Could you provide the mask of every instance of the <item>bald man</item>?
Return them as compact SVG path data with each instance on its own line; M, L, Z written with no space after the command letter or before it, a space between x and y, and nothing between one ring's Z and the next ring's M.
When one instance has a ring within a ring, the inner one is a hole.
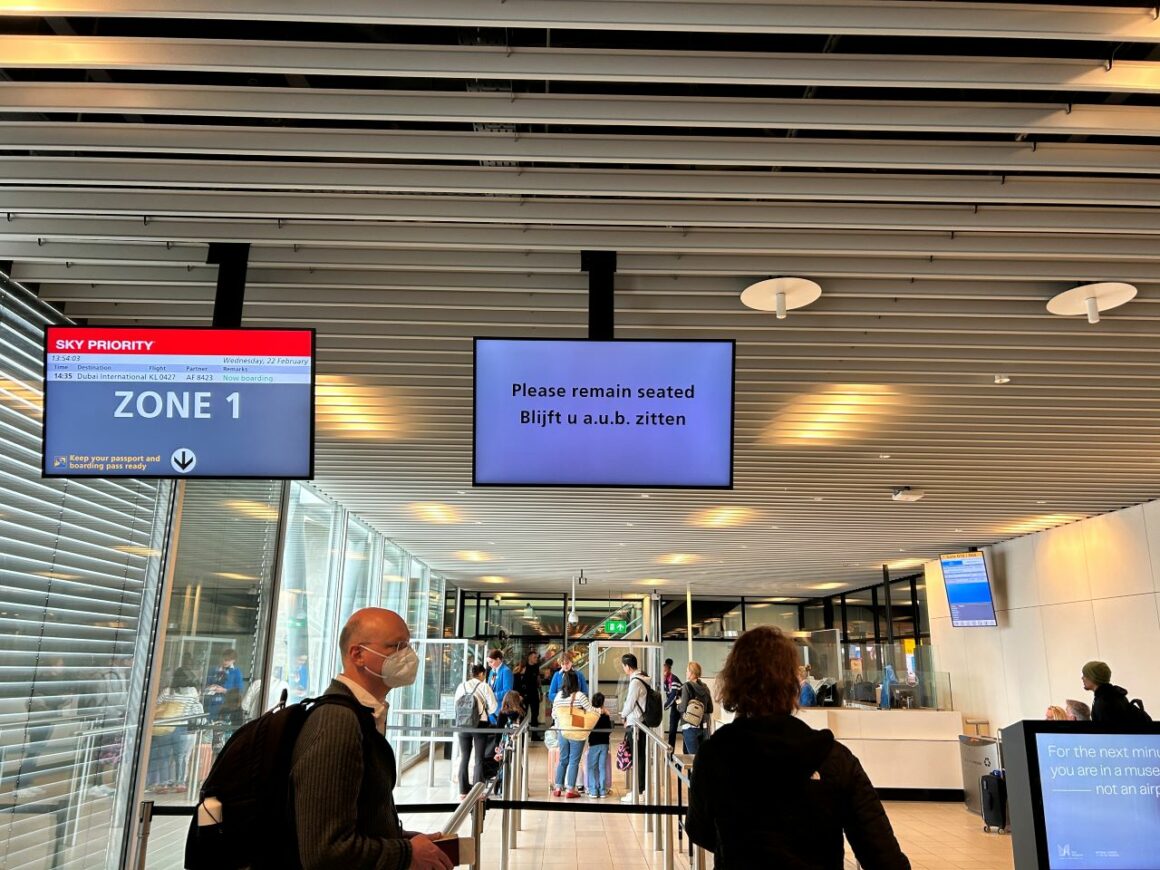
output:
M340 867L363 870L450 870L451 860L432 842L440 834L425 835L404 831L393 802L396 768L394 752L384 736L387 710L386 695L390 690L414 683L419 661L410 644L410 632L399 614L380 608L364 608L350 616L339 639L343 668L325 693L350 696L357 704L331 703L313 709L294 747L291 772L291 794L294 807L300 860L304 870Z

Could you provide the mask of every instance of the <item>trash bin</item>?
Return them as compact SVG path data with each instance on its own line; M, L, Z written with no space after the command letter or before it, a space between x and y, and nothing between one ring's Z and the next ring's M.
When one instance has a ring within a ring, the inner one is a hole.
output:
M959 735L960 749L965 805L969 812L981 815L982 809L980 782L982 777L1000 769L999 749L996 738L987 736Z

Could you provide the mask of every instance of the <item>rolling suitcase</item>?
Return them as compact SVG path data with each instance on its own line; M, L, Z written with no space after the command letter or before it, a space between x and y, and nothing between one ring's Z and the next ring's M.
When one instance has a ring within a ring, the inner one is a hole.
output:
M981 777L980 783L981 805L981 812L984 823L984 831L989 832L993 830L1002 833L1006 831L1008 824L1006 782L1000 773L996 772Z

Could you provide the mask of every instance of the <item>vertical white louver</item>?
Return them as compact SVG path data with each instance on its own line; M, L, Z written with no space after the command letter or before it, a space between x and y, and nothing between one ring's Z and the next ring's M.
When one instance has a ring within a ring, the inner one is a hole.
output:
M0 634L4 638L0 655L0 866L8 869L118 866L127 787L131 780L143 678L147 665L170 485L166 482L126 480L44 480L40 474L43 327L56 320L51 311L16 286L0 279Z

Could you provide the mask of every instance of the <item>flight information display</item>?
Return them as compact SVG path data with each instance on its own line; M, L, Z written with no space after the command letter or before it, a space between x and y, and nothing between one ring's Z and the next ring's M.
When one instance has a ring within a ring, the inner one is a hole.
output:
M314 380L314 331L265 329L107 328L52 326L46 330L43 471L45 477L163 477L307 479L313 476Z
M986 560L982 551L942 555L940 560L953 627L967 627L997 626L997 623Z

